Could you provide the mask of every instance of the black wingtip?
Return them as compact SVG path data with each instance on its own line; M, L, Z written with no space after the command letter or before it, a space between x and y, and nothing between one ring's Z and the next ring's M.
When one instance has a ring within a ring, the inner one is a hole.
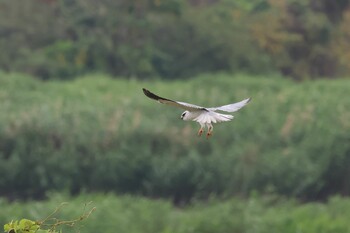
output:
M146 97L149 92L147 89L143 88L142 88L144 95L145 93Z
M164 99L160 97L151 92L145 88L142 88L143 91L146 96L152 99L157 100L162 99Z
M148 97L154 99L154 94L150 92L150 91L145 88L142 88L144 94Z
M174 102L173 100L170 100L159 96L155 94L144 88L142 88L145 95L150 98L155 100L158 101L164 100Z

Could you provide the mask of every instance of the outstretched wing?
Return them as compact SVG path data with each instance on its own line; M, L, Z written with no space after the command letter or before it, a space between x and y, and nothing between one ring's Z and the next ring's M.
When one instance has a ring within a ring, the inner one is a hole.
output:
M183 102L176 101L164 98L157 95L144 88L143 87L143 91L146 96L159 102L160 103L173 106L184 109L190 111L196 111L201 110L208 111L206 108L199 106Z
M213 111L220 111L231 112L235 112L237 111L246 105L250 102L251 98L247 98L239 102L227 105L216 107L207 108L208 110Z

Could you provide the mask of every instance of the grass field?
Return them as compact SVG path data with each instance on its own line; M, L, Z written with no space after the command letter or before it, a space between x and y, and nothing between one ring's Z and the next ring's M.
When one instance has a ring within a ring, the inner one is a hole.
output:
M350 115L349 80L325 80L296 83L277 77L252 77L244 75L204 75L185 81L164 82L159 80L145 81L114 79L101 75L91 75L67 82L52 81L42 82L20 74L0 74L0 195L13 200L49 198L47 201L9 202L1 200L0 223L22 218L42 219L55 209L61 202L70 202L62 211L63 218L73 218L82 213L85 203L92 201L97 209L89 219L84 222L81 232L264 232L350 232L348 221L350 202L347 198L331 197L335 195L349 195L350 157ZM162 96L205 106L221 105L251 97L253 102L236 114L232 122L215 125L213 137L209 140L195 136L199 125L192 122L183 122L179 118L182 111L174 108L163 106L145 97L141 91L143 86ZM77 196L48 195L52 192L66 192ZM76 232L66 228L64 232ZM95 194L103 192L110 195Z
M174 207L169 201L161 200L153 200L140 197L94 194L96 195L84 195L74 198L62 195L52 195L49 200L40 202L12 203L11 204L1 201L0 225L14 219L28 218L32 220L42 220L52 212L59 205L63 202L68 202L62 209L56 217L67 220L77 218L95 206L97 208L89 217L72 228L68 227L63 229L65 233L70 232L76 232L93 233L97 232L112 233L118 232L141 233L210 233L214 232L219 233L231 232L236 233L295 233L299 232L316 233L345 233L350 232L350 224L348 220L350 213L350 200L337 197L333 197L326 203L317 203L299 204L295 201L278 198L253 198L243 199L235 198L224 200L212 199L206 202L196 202L184 208ZM86 206L88 202L93 202Z
M76 194L83 190L141 194L146 196L171 198L176 202L186 202L194 198L207 198L212 194L226 197L232 195L249 196L250 192L272 193L309 200L322 199L334 194L349 194L350 158L350 98L346 98L350 87L349 80L326 80L298 83L276 77L253 77L242 75L232 76L221 74L200 76L191 80L174 82L113 79L100 75L93 75L67 82L41 82L23 75L1 73L0 78L0 178L0 189L3 195L14 197L42 198L49 190L65 190ZM145 97L141 91L143 86L163 96L206 106L216 106L252 97L251 103L236 114L232 122L215 125L213 137L209 140L197 137L198 123L180 121L181 110L161 105Z

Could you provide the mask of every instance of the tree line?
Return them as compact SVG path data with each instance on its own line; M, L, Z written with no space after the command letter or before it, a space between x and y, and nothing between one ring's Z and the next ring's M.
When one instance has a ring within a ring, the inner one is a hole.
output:
M142 78L159 77L168 79L186 78L203 73L222 71L230 73L241 72L265 74L280 73L297 80L325 77L330 78L350 75L350 45L348 41L350 34L350 13L349 0L255 0L251 1L237 0L106 0L35 0L27 1L15 0L9 1L1 0L0 8L0 69L4 71L16 71L28 73L43 79L69 79L88 72L100 72L120 76Z

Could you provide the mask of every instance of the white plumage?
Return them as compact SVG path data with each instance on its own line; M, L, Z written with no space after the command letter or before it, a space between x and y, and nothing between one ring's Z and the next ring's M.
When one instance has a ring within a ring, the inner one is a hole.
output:
M213 128L212 123L224 122L232 120L234 116L226 114L219 113L215 111L231 112L230 113L238 111L240 109L250 102L251 98L245 99L239 102L221 106L217 107L212 107L208 108L195 105L184 102L175 101L161 97L155 94L144 88L143 87L143 91L146 96L159 102L160 103L169 105L181 108L187 110L181 114L181 119L188 121L190 120L198 122L201 126L198 132L199 137L203 132L205 125L208 129L207 134L207 138L212 135Z
M206 124L222 122L229 121L233 119L233 116L231 115L222 114L214 112L208 111L210 112L205 112L201 113L198 117L194 118L194 122L195 121L199 123L202 123Z

